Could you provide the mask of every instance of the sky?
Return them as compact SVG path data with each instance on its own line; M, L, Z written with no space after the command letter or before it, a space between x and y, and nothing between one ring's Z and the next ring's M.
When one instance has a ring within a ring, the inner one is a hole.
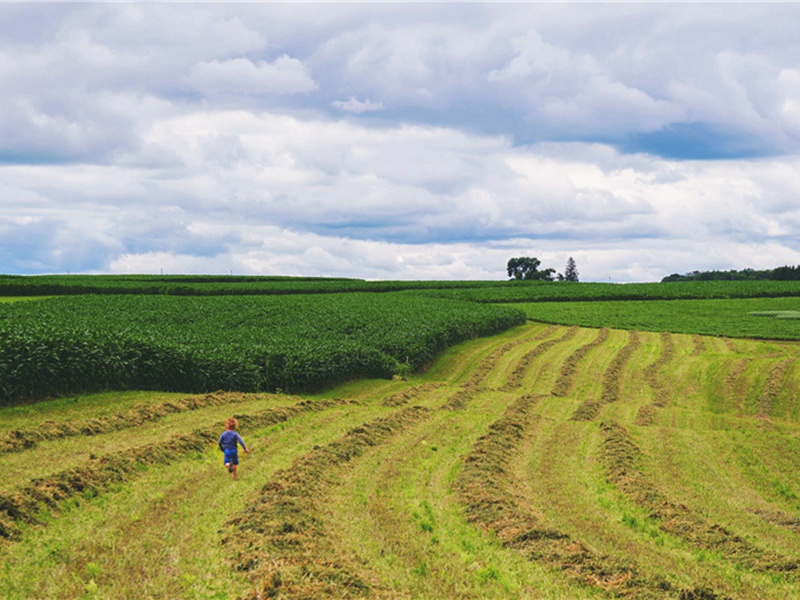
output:
M157 3L0 3L0 273L200 273L353 277L371 279L505 279L508 259L528 255L561 273L572 256L582 281L652 281L693 270L766 269L800 262L800 3Z

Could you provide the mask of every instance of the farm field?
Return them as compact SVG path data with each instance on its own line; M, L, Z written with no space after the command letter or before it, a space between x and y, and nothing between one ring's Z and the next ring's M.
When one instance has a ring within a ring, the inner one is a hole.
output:
M678 333L696 333L708 335L768 339L800 340L800 298L790 297L750 298L633 301L629 300L586 302L539 302L508 305L522 308L530 319L552 323L593 327L606 327Z
M469 340L445 350L424 373L393 379L361 379L315 394L286 394L113 392L0 408L0 465L5 475L0 493L0 598L282 597L473 598L790 598L800 596L800 407L795 398L800 376L798 343L527 322L490 337ZM253 453L242 457L239 480L229 480L215 445L224 417L237 413L241 432Z

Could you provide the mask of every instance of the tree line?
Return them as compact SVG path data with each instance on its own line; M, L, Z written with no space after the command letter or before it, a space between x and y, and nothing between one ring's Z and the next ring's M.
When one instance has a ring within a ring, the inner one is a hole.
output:
M773 269L761 270L749 269L720 271L722 270L704 271L697 270L683 274L672 274L662 279L661 282L686 281L744 280L800 280L800 266L784 266Z

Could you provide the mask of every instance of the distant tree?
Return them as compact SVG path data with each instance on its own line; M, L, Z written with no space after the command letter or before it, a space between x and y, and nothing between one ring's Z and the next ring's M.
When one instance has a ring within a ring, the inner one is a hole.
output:
M579 282L579 274L574 259L571 257L569 257L565 267L565 271L562 279L566 281Z
M715 271L701 271L697 270L681 274L674 273L662 279L662 282L689 281L707 281L730 280L738 281L753 280L796 280L800 279L800 266L795 267L791 266L783 266L775 269L759 270L748 268L741 270Z
M517 280L542 280L553 281L555 270L550 268L539 271L538 268L541 263L538 258L530 257L517 257L509 260L507 264L507 270L509 278L513 278Z

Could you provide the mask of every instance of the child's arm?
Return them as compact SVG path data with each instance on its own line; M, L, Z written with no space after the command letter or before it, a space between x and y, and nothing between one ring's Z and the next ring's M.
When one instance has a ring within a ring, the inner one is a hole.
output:
M237 431L237 439L238 441L241 445L245 453L249 453L249 451L246 446L241 436L240 436Z

